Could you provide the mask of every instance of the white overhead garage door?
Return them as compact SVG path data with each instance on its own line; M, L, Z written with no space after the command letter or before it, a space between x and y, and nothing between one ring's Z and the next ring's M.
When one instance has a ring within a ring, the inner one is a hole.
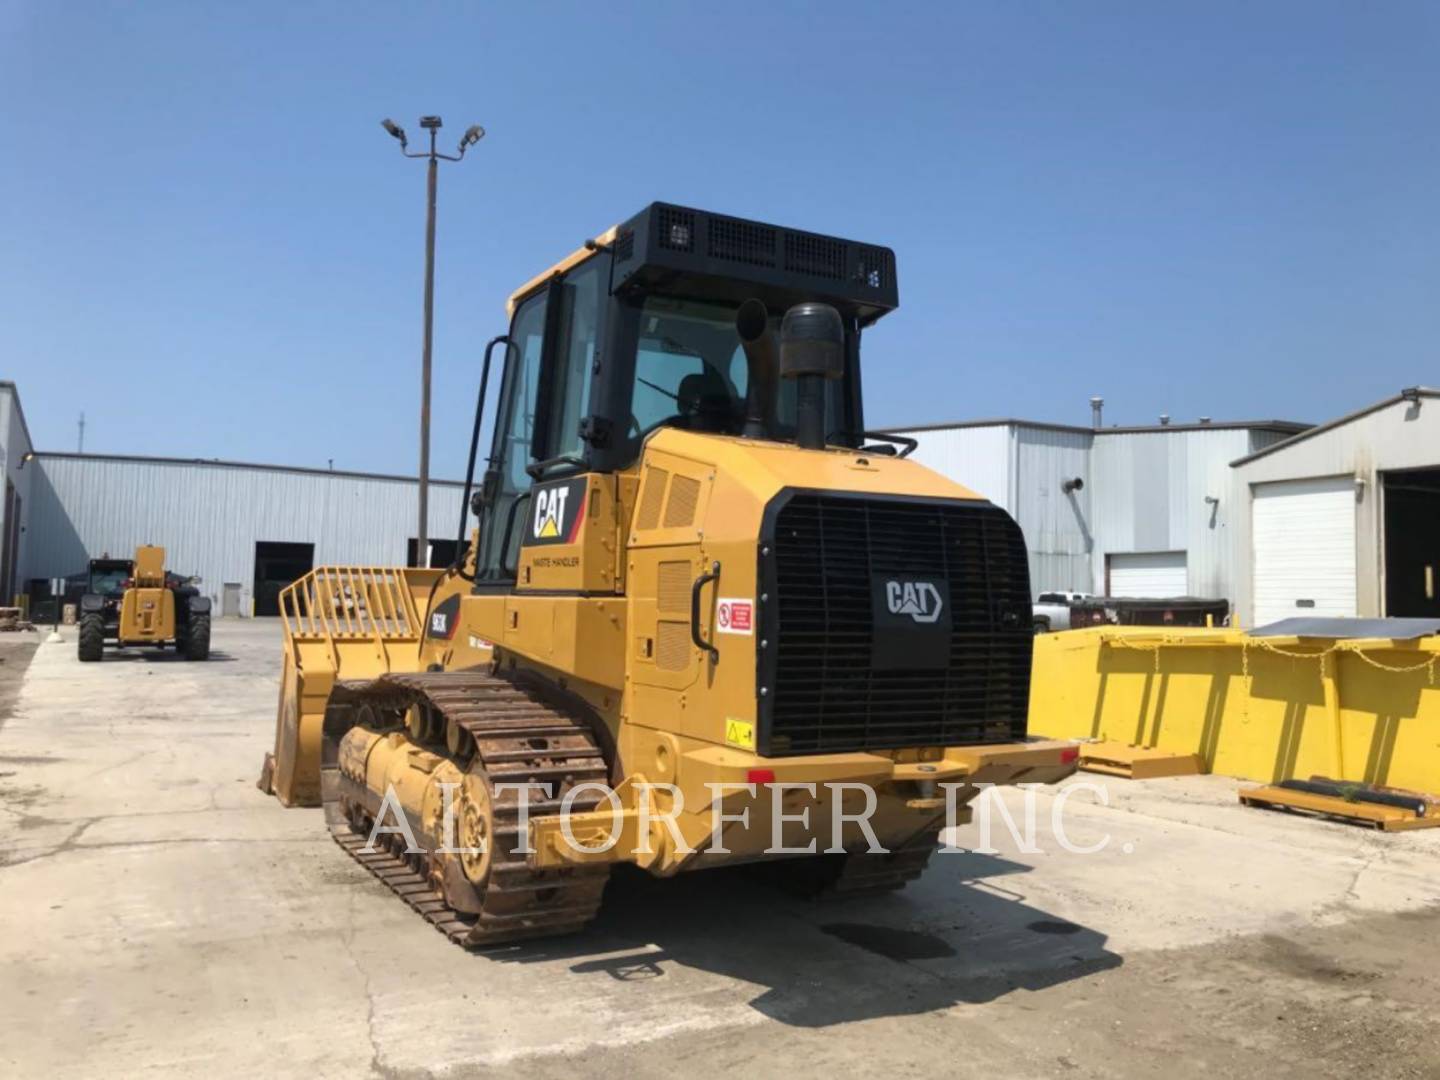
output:
M1294 616L1356 616L1355 495L1354 478L1348 476L1258 484L1253 486L1253 550L1252 591L1255 607L1254 622L1257 627Z
M1183 596L1187 593L1186 552L1111 553L1108 557L1108 591L1110 596L1137 598L1166 598Z

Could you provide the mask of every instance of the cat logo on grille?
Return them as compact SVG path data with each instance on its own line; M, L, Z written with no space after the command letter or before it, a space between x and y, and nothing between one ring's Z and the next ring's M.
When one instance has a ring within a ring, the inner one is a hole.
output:
M924 581L907 581L890 579L885 584L886 601L889 612L895 615L907 615L917 623L932 624L938 621L943 610L943 600L939 591L934 584Z

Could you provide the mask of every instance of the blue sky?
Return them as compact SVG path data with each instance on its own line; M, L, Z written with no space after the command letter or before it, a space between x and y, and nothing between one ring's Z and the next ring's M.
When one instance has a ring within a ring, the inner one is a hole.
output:
M1006 415L1085 423L1091 393L1107 397L1107 421L1150 422L1155 416L1321 420L1416 383L1440 383L1440 7L1432 3L1109 3L466 5L0 3L0 97L7 105L0 174L0 377L16 380L39 447L74 450L78 413L87 414L86 449L414 472L422 267L424 165L403 160L377 121L441 113L448 145L477 120L490 133L465 163L441 175L435 363L435 474L460 475L483 341L504 329L504 295L583 240L658 198L890 245L898 251L902 307L866 337L867 416L872 426Z

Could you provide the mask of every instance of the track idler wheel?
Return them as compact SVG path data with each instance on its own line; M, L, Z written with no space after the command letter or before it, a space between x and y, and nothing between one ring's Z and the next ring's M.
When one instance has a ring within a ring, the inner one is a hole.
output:
M438 842L438 847L427 859L422 873L456 911L477 915L484 909L483 902L490 875L494 829L493 805L488 784L482 771L475 769L462 773L455 763L447 761L436 768L435 778L438 783L451 785L450 835L446 835L445 809L443 797L428 800L423 826L427 834Z

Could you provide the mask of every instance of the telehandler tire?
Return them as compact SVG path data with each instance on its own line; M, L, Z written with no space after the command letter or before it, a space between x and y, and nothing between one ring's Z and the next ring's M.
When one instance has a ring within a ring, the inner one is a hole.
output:
M208 659L210 648L210 640L211 622L209 614L191 616L187 633L184 640L183 652L187 660L196 661Z
M78 657L81 662L91 662L100 661L103 655L104 635L103 616L98 613L82 615L79 625Z

